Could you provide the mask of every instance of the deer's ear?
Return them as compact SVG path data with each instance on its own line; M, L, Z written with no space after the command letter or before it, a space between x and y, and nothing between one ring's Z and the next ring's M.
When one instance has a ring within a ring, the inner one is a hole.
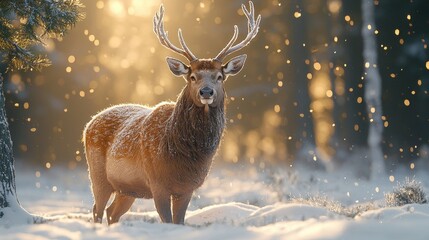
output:
M248 55L244 54L233 58L223 66L223 71L225 75L235 75L240 72L240 71L244 65L247 56Z
M169 57L168 56L166 60L167 62L169 67L172 73L177 76L182 76L188 74L189 70L189 67L185 64L179 60L174 58Z

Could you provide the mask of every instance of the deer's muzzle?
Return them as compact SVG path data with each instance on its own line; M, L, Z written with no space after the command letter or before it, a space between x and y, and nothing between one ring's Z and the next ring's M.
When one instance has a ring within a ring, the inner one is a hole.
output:
M213 89L209 87L204 87L199 90L199 94L201 103L205 105L208 104L212 104L214 99L214 89Z

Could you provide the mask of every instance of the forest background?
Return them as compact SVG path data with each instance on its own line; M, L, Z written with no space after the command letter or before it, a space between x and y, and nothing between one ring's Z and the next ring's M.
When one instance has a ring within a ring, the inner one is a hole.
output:
M429 2L424 0L403 1L399 0L375 0L375 26L364 26L360 1L346 0L302 0L274 1L254 1L255 8L262 16L260 33L246 50L248 57L245 67L241 73L226 83L228 128L216 161L255 165L262 169L273 163L289 165L302 161L330 169L352 160L367 163L368 131L373 109L367 109L364 95L366 70L371 67L378 69L381 77L382 90L381 94L382 108L373 110L382 112L383 133L381 142L386 170L393 170L399 165L412 169L429 164L429 49ZM6 72L6 64L0 67L5 79L6 106L17 163L32 164L46 168L65 166L70 169L86 167L81 140L83 127L96 112L115 104L129 102L153 105L161 101L174 100L185 84L184 80L171 75L165 62L167 56L177 57L159 44L152 30L152 18L162 1L167 9L165 23L174 43L177 29L181 28L188 44L196 55L207 58L214 57L232 36L234 23L238 25L241 37L245 34L246 22L240 9L241 1L176 1L100 0L96 1L82 1L85 6L86 20L78 24L61 40L46 40L46 51L53 64L42 71ZM375 65L367 63L364 58L364 41L362 30L366 28L375 33L378 61ZM350 158L351 153L359 157Z

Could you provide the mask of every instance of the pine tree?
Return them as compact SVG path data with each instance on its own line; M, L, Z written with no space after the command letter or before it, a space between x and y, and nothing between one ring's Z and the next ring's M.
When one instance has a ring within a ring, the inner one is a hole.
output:
M79 0L0 0L0 60L8 65L8 71L19 70L41 70L42 68L50 65L49 59L36 52L36 47L44 45L43 41L47 38L60 38L78 21L84 18L82 11L83 6ZM5 110L5 100L3 92L3 78L0 74L0 224L11 224L23 222L33 222L34 218L21 207L18 201L16 194L14 163L10 133Z

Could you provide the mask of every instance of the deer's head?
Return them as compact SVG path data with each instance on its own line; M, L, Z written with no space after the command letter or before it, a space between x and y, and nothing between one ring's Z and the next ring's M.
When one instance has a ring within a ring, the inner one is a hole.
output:
M234 35L222 51L215 57L211 59L199 59L193 54L187 46L184 40L180 28L178 31L179 40L182 48L177 47L170 42L164 28L163 20L164 12L164 7L161 5L159 12L154 16L154 31L162 45L171 50L184 56L190 61L186 64L179 60L174 58L168 57L167 62L170 69L174 75L184 77L188 85L188 91L195 105L199 107L204 107L208 111L208 106L215 107L219 106L225 96L223 85L224 81L230 76L237 74L241 70L244 65L246 58L245 54L235 57L225 63L222 62L226 56L246 46L257 35L261 18L260 14L255 21L254 14L254 6L250 0L250 11L242 4L242 8L248 20L248 33L245 39L239 43L235 45L234 44L238 36L238 27L234 25Z

